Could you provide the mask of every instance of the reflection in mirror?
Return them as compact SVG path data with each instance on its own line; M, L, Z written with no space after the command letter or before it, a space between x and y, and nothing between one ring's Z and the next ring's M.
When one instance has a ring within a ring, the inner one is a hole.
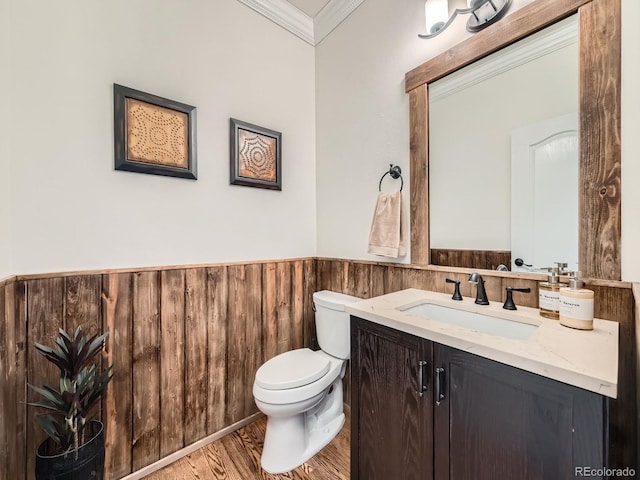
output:
M470 251L477 257L480 252L505 252L510 259L504 262L511 270L515 258L522 258L535 269L550 266L549 262L564 261L577 270L577 215L578 193L577 163L552 161L553 153L563 152L577 128L562 127L528 144L533 147L523 154L537 156L537 160L528 162L528 167L515 167L517 178L512 189L512 135L558 117L568 116L577 120L578 100L578 19L573 16L429 85L429 188L430 244L433 251ZM539 194L524 203L529 210L527 222L512 222L512 193L521 189ZM521 228L526 225L526 231L518 231L520 245L514 245L512 230ZM432 253L432 263L456 266L471 266L438 261ZM547 214L552 208L557 215L552 222ZM552 178L541 183L543 173ZM577 156L577 136L573 145ZM476 264L474 268L488 268ZM541 225L541 219L550 220Z
M511 134L511 235L512 271L530 270L515 263L516 258L524 258L524 263L536 266L551 266L560 259L569 266L569 270L578 270L578 190L579 158L578 113L571 113L514 129Z

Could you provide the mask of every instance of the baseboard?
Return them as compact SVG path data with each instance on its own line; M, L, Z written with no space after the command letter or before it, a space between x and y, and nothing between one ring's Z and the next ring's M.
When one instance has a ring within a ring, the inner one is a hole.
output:
M171 464L180 459L229 434L257 420L264 415L260 412L258 412L242 420L220 430L196 442L161 459L156 462L126 476L121 478L121 480L139 480Z

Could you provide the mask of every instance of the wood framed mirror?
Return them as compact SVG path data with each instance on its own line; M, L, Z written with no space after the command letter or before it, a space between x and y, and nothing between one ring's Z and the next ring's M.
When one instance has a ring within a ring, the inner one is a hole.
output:
M411 241L411 262L415 265L426 266L431 264L431 253L429 236L429 84L575 13L579 14L579 108L580 150L578 191L579 197L579 267L584 277L608 280L621 280L620 238L621 234L620 168L621 154L620 140L621 0L535 0L489 28L460 43L407 73L405 79L405 88L410 97Z

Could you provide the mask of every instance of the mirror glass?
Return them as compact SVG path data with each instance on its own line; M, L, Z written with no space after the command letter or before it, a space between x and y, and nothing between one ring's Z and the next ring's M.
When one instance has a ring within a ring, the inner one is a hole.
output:
M577 16L572 16L429 85L429 183L430 249L511 252L510 270L528 270L550 266L557 261L566 261L571 269L577 269L578 249L578 94L579 56ZM513 264L516 258L522 258L525 265L518 267Z

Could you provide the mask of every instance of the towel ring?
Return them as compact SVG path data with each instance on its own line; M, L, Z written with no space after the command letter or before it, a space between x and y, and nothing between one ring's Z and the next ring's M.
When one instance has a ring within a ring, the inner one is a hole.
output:
M389 171L385 172L381 178L379 184L379 191L381 191L381 187L382 183L383 180L386 175L390 175L393 179L397 179L400 178L401 182L400 192L401 190L402 192L404 183L403 181L402 172L400 166L391 164L390 165Z

